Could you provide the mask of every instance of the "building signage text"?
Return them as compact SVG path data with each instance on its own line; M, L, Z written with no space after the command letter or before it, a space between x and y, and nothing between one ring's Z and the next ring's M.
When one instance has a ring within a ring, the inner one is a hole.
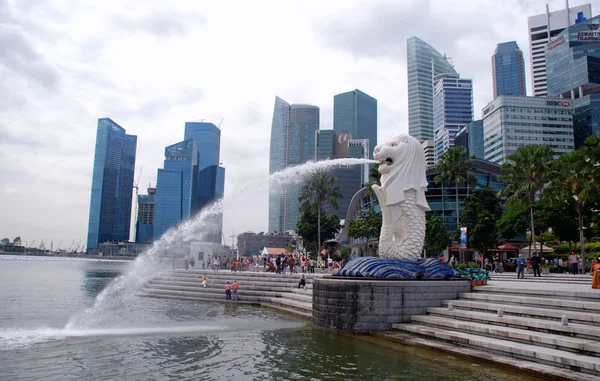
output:
M570 106L570 102L565 101L551 100L547 100L546 103L547 106L557 106L568 107Z
M494 109L494 105L493 104L491 105L485 109L484 108L483 115L489 114L488 113Z
M588 31L582 31L577 33L577 40L582 41L600 41L600 30L598 30L599 25L597 24L588 24Z
M564 36L560 36L560 37L548 43L547 48L548 51L552 50L557 47L561 45L565 42L565 40Z

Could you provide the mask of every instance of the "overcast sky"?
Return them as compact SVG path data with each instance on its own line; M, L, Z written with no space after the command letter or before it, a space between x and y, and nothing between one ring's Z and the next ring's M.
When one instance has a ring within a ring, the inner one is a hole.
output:
M26 241L63 242L61 249L70 246L73 240L86 242L96 126L99 117L110 117L138 138L135 179L141 172L140 191L156 183L156 170L162 165L164 147L183 140L184 122L202 119L218 124L222 119L221 160L226 169L226 198L255 180L267 176L272 110L276 94L290 103L309 103L321 107L321 128L332 129L334 95L357 88L378 99L379 139L408 131L407 98L406 38L416 35L450 57L461 76L474 80L475 118L492 98L491 57L498 42L516 40L525 55L528 89L530 93L527 17L545 11L546 0L397 0L393 1L323 0L285 1L93 0L0 0L0 238L20 236ZM229 197L225 211L224 231L226 236L245 231L267 231L267 189L254 187L242 196ZM565 7L564 0L550 1L551 11ZM591 0L593 15L600 9L600 0ZM571 7L591 2L584 0L570 0Z

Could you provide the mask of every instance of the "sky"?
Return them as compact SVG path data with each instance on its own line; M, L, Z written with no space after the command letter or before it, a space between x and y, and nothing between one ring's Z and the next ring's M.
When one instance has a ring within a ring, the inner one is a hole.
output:
M226 168L224 231L226 237L246 231L268 231L268 189L251 184L268 175L269 141L275 95L291 103L306 103L321 107L321 129L333 129L333 95L357 88L378 99L379 139L408 132L406 39L416 35L450 58L461 77L473 78L475 119L480 117L482 108L492 100L491 58L497 43L516 40L525 57L528 93L531 94L527 17L544 12L547 1L541 0L378 0L231 1L147 0L0 0L0 236L11 239L19 235L24 242L52 242L64 249L79 241L86 243L97 118L109 117L138 138L135 179L139 179L141 194L149 184L155 185L157 169L162 166L164 147L182 141L185 121L203 120L221 125L221 161ZM600 0L570 0L571 7L592 2L592 14L598 14ZM549 1L551 11L565 8L565 1Z

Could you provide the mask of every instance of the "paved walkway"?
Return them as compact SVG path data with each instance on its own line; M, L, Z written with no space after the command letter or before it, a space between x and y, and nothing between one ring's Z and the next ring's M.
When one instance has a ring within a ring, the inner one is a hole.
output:
M480 286L483 287L498 287L514 289L550 292L554 291L559 292L570 291L568 292L585 293L588 297L590 293L596 295L600 300L600 289L591 289L591 277L588 276L589 284L584 284L576 283L570 284L545 282L541 281L537 282L517 281L512 281L494 280L488 281L488 286ZM579 275L576 277L583 277L586 275ZM537 278L542 280L543 278Z

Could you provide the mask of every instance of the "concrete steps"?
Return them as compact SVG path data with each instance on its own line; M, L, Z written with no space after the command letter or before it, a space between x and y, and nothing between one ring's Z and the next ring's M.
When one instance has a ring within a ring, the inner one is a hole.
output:
M540 277L534 277L533 273L529 274L525 274L525 278L521 279L517 279L517 273L509 272L511 273L492 273L492 281L500 280L504 281L517 282L549 283L572 284L591 284L591 276L587 274L581 274L577 275L569 274L558 274L548 273L544 274Z
M263 305L276 308L284 312L293 313L305 318L310 318L312 314L312 278L322 275L306 274L306 288L297 289L300 274L279 274L259 272L242 272L199 270L190 269L190 270L177 269L157 276L146 283L139 294L140 296L198 301L226 301L224 287L227 282L232 283L235 279L240 287L238 291L239 302ZM202 277L206 274L208 278L206 287L202 287Z
M394 327L399 330L442 340L462 345L466 345L488 351L507 355L521 359L528 360L552 366L559 364L563 367L572 370L591 374L597 377L600 376L600 362L598 357L591 356L573 353L565 351L533 345L525 344L514 345L514 341L492 338L470 333L450 330L443 328L431 327L418 324L401 324Z
M559 379L573 379L600 380L600 291L592 290L588 283L566 285L554 282L545 283L501 281L495 280L487 286L475 287L473 293L462 293L457 300L447 300L442 303L442 307L428 308L426 315L411 316L411 323L393 325L393 330L379 335L428 346L437 347L441 340L444 350L459 353L469 353L486 352L492 354L488 360L519 367L519 361L527 361L544 365L544 368L536 368L535 373Z

